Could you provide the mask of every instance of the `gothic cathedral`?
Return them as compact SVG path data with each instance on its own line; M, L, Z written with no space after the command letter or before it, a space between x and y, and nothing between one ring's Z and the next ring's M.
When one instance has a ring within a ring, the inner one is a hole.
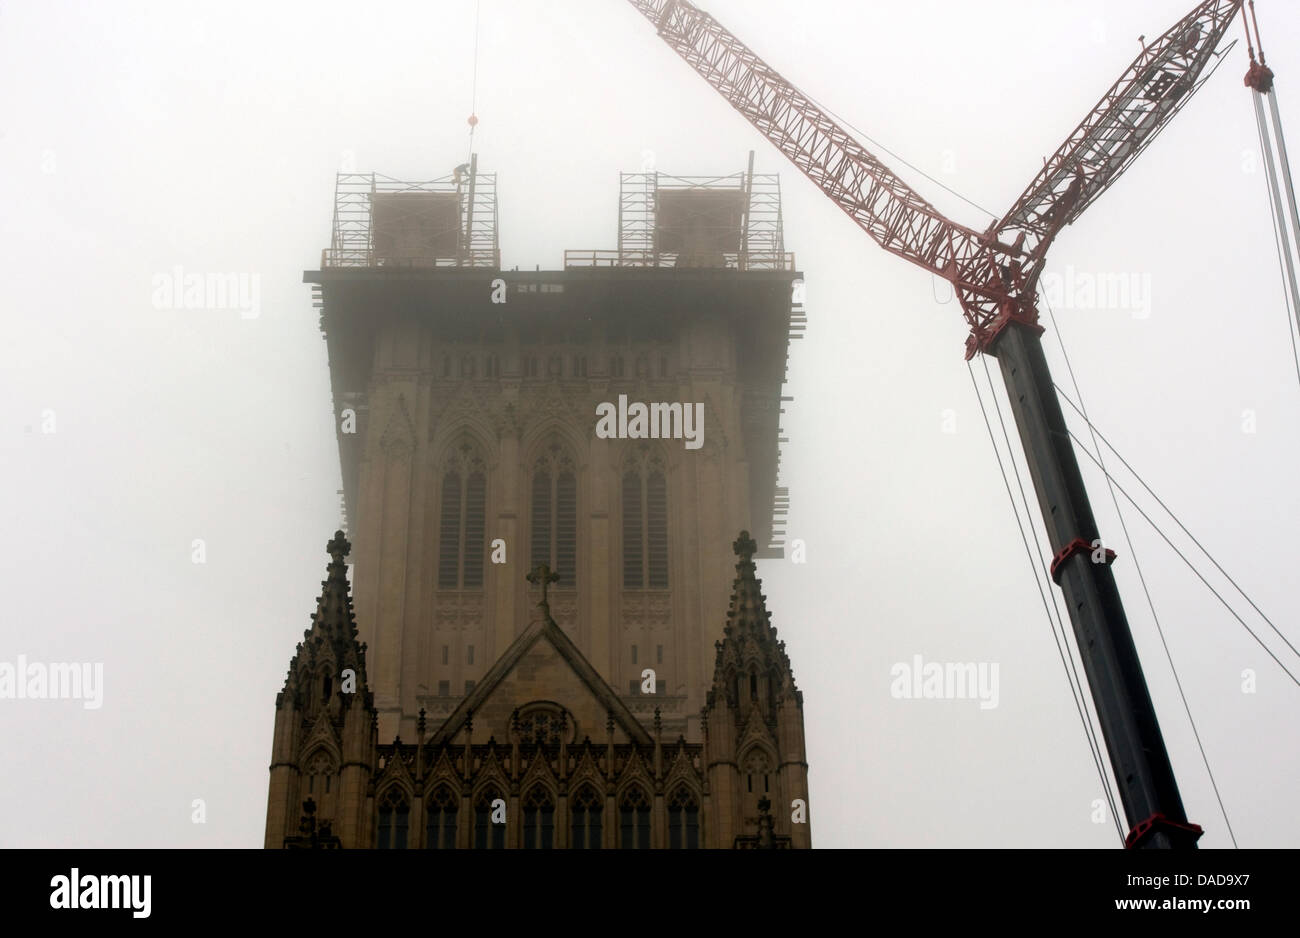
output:
M802 696L768 613L754 560L781 557L785 491L777 486L782 393L789 340L802 330L801 279L783 242L778 179L749 171L719 178L625 173L621 179L618 250L567 250L561 271L501 270L496 231L496 181L473 161L442 180L411 184L368 173L339 175L331 246L304 279L313 285L329 356L347 531L334 534L321 596L276 700L265 846L369 848L801 848L811 846Z

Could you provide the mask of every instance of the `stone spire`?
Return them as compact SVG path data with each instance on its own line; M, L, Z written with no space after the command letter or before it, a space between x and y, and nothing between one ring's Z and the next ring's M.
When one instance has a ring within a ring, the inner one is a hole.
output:
M321 663L328 659L332 665L331 671L341 676L344 669L353 669L357 691L366 695L365 644L356 641L358 633L347 574L346 558L351 551L351 544L340 529L325 547L332 560L327 566L327 579L322 582L322 592L317 598L317 607L311 618L311 627L305 630L291 662L281 695L290 691L296 682L295 678L317 674Z
M758 695L758 686L751 687L748 678L740 680L741 675L756 674L761 676L764 687L763 699L790 698L802 705L802 694L796 687L784 642L778 640L776 628L772 626L753 558L758 546L747 531L742 531L732 547L738 558L723 641L716 643L714 686L708 693L706 705L711 708L720 693L727 696L731 705L745 711L751 696ZM766 681L775 682L768 695Z
M753 559L758 546L745 530L733 544L738 559L723 640L717 643L713 681L702 713L708 757L708 782L715 833L721 843L758 847L810 846L809 824L793 821L793 809L808 802L807 769L801 693L796 687L788 655L771 622ZM781 807L774 812L769 793L781 797Z

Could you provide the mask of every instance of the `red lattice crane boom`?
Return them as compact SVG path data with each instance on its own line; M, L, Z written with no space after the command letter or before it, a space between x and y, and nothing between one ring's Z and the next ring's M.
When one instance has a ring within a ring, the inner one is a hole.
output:
M1207 0L1147 46L1052 157L1008 213L982 233L956 223L923 198L810 99L767 64L710 15L682 0L630 0L657 28L661 37L882 247L952 282L971 330L967 358L986 347L1012 317L1033 325L1038 321L1033 298L1047 248L1058 233L1109 187L1190 98L1209 74L1203 74L1243 0Z
M982 351L997 358L1052 551L1050 573L1062 591L1129 827L1126 847L1194 847L1202 829L1188 822L1110 564L1116 556L1101 540L1041 343L1035 296L1047 249L1063 227L1071 223L1114 182L1213 73L1217 47L1244 0L1205 0L1143 51L1054 154L1007 214L981 233L954 222L919 195L831 117L710 16L684 0L628 0L655 25L663 39L882 247L952 282L968 324L967 359Z

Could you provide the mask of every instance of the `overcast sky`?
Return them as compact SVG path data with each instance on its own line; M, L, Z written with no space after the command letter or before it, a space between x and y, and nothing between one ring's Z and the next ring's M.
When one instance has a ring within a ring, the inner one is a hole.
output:
M325 350L303 276L328 242L335 172L348 168L419 180L444 175L467 156L475 2L345 3L22 3L0 4L0 522L6 605L0 620L0 661L102 662L104 706L89 711L76 701L0 700L0 846L261 846L275 698L324 578L325 544L339 523L339 476ZM502 264L558 269L565 248L615 248L618 173L653 166L675 175L740 172L753 148L758 171L781 173L786 243L807 278L808 334L791 349L781 482L791 490L789 537L806 541L807 563L760 562L769 606L804 694L814 846L1117 846L1114 822L1094 816L1102 790L962 356L966 328L946 285L880 249L661 42L645 19L619 0L482 0L477 100L480 169L498 173ZM1156 142L1051 250L1048 271L1062 277L1131 274L1150 289L1145 310L1057 308L1057 320L1094 422L1293 643L1300 644L1295 585L1300 397L1268 212L1242 45ZM927 173L1000 215L1140 48L1192 8L1193 0L912 0L700 0L702 5L804 90ZM1300 847L1299 690L1134 511L1124 517L1239 844ZM1231 844L1101 475L1082 457L1102 532L1121 555L1114 566L1190 819L1206 827L1203 847ZM923 660L999 664L999 703L891 698L891 665ZM179 265L186 273L238 272L258 285L258 312L156 308L153 282ZM1259 0L1259 14L1295 150L1300 143L1300 23L1289 0ZM886 162L956 219L981 230L989 219L881 152ZM1300 663L1238 596L1234 606L1296 674ZM1044 342L1059 385L1069 380L1051 322ZM206 802L206 824L191 822L195 798Z

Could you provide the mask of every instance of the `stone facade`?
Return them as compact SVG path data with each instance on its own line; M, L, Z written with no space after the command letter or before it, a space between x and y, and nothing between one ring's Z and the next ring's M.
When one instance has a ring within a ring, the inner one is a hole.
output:
M658 709L645 728L555 621L544 598L537 619L519 635L471 694L435 729L420 710L414 741L379 744L379 713L367 680L367 648L358 639L344 560L351 547L340 531L328 546L332 558L311 628L304 635L277 700L266 836L266 847L342 846L403 849L504 848L643 848L810 847L810 832L801 693L765 608L752 557L757 544L744 531L734 545L738 559L724 638L716 644L713 677L704 709L702 742L666 738Z
M530 272L454 267L333 267L313 272L329 355L348 533L357 545L350 579L344 559L353 549L341 532L330 542L329 576L277 703L266 846L809 846L802 701L759 594L753 558L781 556L773 521L780 436L778 422L797 272L782 269L599 267ZM625 402L676 405L702 416L698 440L632 431L612 439L597 428L602 406Z

